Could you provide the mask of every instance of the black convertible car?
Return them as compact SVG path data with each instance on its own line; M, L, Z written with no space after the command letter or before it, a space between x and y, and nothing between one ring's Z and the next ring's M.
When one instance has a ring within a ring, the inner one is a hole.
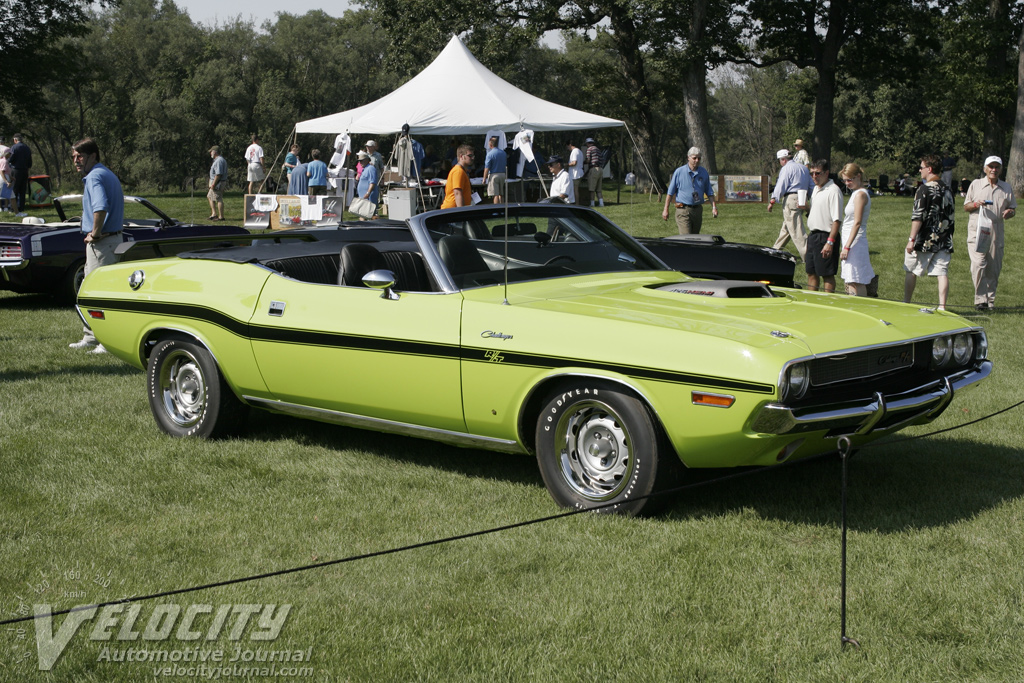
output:
M85 247L81 232L81 219L80 215L68 216L67 206L80 206L82 195L66 195L52 200L61 221L41 224L25 223L0 223L0 290L9 290L19 293L47 293L67 302L73 302L84 275ZM126 215L124 223L125 241L140 241L169 238L182 238L236 235L249 235L248 231L236 226L191 224L176 221L143 197L125 195ZM130 209L137 206L149 211L145 218L129 217Z

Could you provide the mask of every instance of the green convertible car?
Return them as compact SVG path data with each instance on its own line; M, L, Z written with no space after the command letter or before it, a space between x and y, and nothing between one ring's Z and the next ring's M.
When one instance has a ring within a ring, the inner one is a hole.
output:
M835 449L838 437L849 434L854 446L941 415L956 393L991 373L984 330L949 312L884 301L772 287L751 281L694 280L670 268L596 211L557 205L489 206L422 213L402 225L372 225L275 233L254 240L156 258L159 242L127 247L121 263L94 270L85 280L77 304L109 352L146 371L151 408L160 427L170 435L206 437L238 431L251 407L372 430L387 431L502 452L536 454L544 482L558 504L637 513L649 502L645 496L687 469L774 464Z

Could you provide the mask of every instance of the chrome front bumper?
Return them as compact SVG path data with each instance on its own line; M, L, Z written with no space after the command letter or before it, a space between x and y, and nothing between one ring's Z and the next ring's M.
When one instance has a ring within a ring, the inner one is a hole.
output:
M29 261L26 259L15 261L6 261L0 262L0 273L5 281L9 281L10 277L7 271L16 271L24 269L29 265Z
M886 396L879 392L871 399L795 409L780 403L766 403L752 418L749 427L751 431L764 434L786 434L818 431L862 435L899 429L908 425L929 422L940 416L952 400L955 393L988 377L992 370L992 361L985 360L976 366L906 392Z

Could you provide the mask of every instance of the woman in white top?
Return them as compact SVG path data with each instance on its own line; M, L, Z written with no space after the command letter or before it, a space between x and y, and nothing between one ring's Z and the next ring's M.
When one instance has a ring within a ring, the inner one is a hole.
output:
M841 276L844 281L848 295L866 296L866 288L875 275L870 262L868 242L866 231L870 212L870 195L864 183L862 170L856 163L847 163L840 174L851 194L845 210L845 215L841 231Z

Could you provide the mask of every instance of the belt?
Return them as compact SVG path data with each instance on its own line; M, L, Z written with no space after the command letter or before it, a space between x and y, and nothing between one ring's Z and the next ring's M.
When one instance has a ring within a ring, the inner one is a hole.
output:
M696 206L701 206L698 204L699 205L680 203L676 203L675 205L677 209L690 208L692 208Z
M784 197L797 194L796 190L791 192L787 192L782 194L783 198Z
M122 232L121 230L117 230L119 231L101 233L101 235L99 239L104 239L108 237L121 234Z

